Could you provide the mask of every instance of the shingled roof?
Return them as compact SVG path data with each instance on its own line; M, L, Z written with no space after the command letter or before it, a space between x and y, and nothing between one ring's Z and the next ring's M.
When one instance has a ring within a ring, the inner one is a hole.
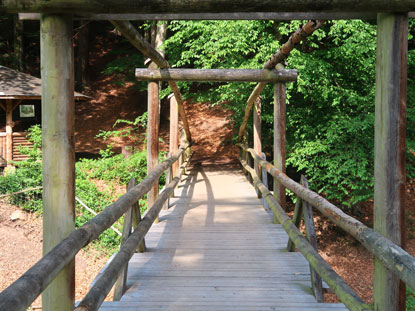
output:
M19 72L4 66L0 66L0 99L41 99L41 79L24 73ZM87 96L80 93L74 92L75 100L79 101L92 99Z

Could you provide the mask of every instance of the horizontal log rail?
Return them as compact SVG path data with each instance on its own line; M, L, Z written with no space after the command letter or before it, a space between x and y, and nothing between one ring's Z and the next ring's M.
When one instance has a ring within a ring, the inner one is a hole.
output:
M269 206L280 223L296 246L308 261L310 265L330 287L343 303L351 310L359 311L368 310L374 310L371 306L365 303L344 281L332 268L318 253L309 242L292 222L289 216L285 212L271 193L260 180L254 169L249 166L246 161L241 159L241 163L244 169L248 171L252 177L254 186L260 191L269 204Z
M134 187L99 214L78 229L74 231L47 254L43 257L17 280L2 292L0 294L0 310L17 311L26 310L30 305L56 277L63 268L73 259L80 249L87 245L112 225L140 198L150 190L155 181L159 179L163 172L176 162L189 146L188 144L181 146L177 152L172 156L156 166L141 183Z
M412 0L362 0L358 1L342 0L333 1L321 0L304 0L300 1L294 0L275 1L263 0L214 0L194 1L172 0L168 1L162 0L152 0L150 3L146 0L125 1L105 0L101 1L93 0L63 1L23 0L3 0L0 3L0 12L7 12L11 13L26 12L31 13L35 12L42 13L71 13L75 14L98 13L106 14L111 13L169 13L173 12L178 13L213 13L240 12L242 7L245 12L337 12L341 11L358 12L407 12L415 10L415 2Z
M116 281L118 276L129 261L135 252L140 243L143 239L158 216L164 204L169 198L171 193L172 193L179 182L182 175L190 159L190 156L183 164L180 171L165 188L136 228L123 245L102 274L97 280L84 298L74 311L85 311L98 310L105 298L108 294Z
M184 81L207 82L289 82L296 81L298 75L297 70L277 70L255 69L153 69L137 68L135 74L136 80L155 81Z
M400 247L374 230L368 227L356 219L346 214L340 209L316 193L304 187L300 184L291 179L268 162L259 157L253 149L249 148L241 144L237 145L246 152L249 152L267 172L275 178L288 189L296 194L300 198L313 206L334 223L356 239L378 259L391 271L410 287L415 290L415 258L413 257Z

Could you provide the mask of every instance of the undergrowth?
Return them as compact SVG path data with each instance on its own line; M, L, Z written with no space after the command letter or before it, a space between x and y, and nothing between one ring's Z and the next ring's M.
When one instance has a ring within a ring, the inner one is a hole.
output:
M137 183L143 180L147 174L147 168L146 151L133 153L128 159L121 154L103 153L99 159L82 159L76 163L75 169L76 173L75 188L77 197L90 208L98 214L102 211L119 197L126 192L126 186L131 178L135 178ZM28 138L34 143L33 148L22 148L21 152L28 154L29 159L15 163L16 167L15 171L9 172L4 176L0 176L0 194L12 193L27 189L38 187L42 185L42 174L41 133L40 125L36 125L29 130ZM31 212L42 213L42 190L38 189L9 197L9 202ZM120 245L120 236L111 229L107 229L93 244L100 250L111 253ZM76 201L76 217L75 224L78 228L95 216L83 207ZM142 214L147 209L145 196L138 201ZM122 232L122 218L113 225ZM163 175L160 179L161 187L166 182Z

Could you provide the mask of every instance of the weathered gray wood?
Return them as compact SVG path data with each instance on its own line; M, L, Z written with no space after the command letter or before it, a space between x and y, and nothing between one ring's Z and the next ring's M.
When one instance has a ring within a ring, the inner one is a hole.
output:
M236 12L222 13L175 13L153 14L87 14L80 16L74 16L74 20L124 20L128 21L143 20L273 20L277 21L296 20L332 20L367 19L376 20L376 13L364 12L279 12ZM19 13L19 19L24 20L39 20L39 13Z
M253 109L253 137L254 149L257 153L262 155L261 131L261 101L260 97L258 97L255 104L255 109ZM262 169L260 165L255 161L254 162L254 168L258 176L262 176L262 172L261 174ZM257 192L258 198L261 198L261 193L258 189Z
M184 2L179 0L173 0L168 2L161 0L152 0L151 5L146 1L142 0L138 0L133 3L125 1L115 1L107 0L103 2L98 2L94 0L80 0L75 3L71 2L47 2L39 0L28 0L24 1L8 0L3 0L0 6L0 11L13 13L22 12L64 12L78 14L82 12L83 14L88 13L140 13L144 14L149 13L210 13L239 12L243 7L245 12L337 12L341 11L360 12L406 12L415 10L415 4L413 0L365 0L359 1L350 6L350 1L346 0L341 0L333 2L328 2L324 0L303 0L300 5L298 1L290 0L271 2L263 0L251 0L247 1L239 0L230 0L188 1Z
M402 280L410 287L415 289L415 259L403 249L371 228L369 228L359 221L348 215L331 203L316 193L303 187L278 170L270 163L262 160L252 149L239 145L251 153L267 171L271 175L275 177L287 188L294 192L297 196L306 201L319 210L322 214L330 219L334 223L359 241L365 247L390 270Z
M121 248L119 253L115 256L107 268L75 310L78 311L97 310L107 296L118 276L120 272L120 267L123 267L127 265L129 260L133 255L137 247L156 219L165 201L169 198L170 194L174 189L179 181L179 177L175 177L172 182L167 186L163 192L154 203L146 215L132 234Z
M294 225L298 228L300 228L301 221L303 213L303 207L302 200L299 198L298 197L295 206L294 213L292 221ZM287 250L290 252L294 252L295 250L295 245L291 239L289 239L288 242L287 246Z
M137 302L124 302L120 305L114 305L110 302L104 302L103 306L99 309L102 311L139 311L152 311L161 310L178 311L191 309L193 311L211 311L212 309L224 311L292 311L337 311L341 310L344 311L348 309L342 304L326 304L322 305L300 302L281 302L277 304L273 301L267 302L252 302L247 304L234 306L236 304L232 301L209 302L199 303L192 301L185 301L181 302L162 302L154 303L147 302L139 303L139 307L137 307Z
M6 102L6 156L7 166L12 166L11 162L13 159L13 121L12 117L13 109L13 104L11 99L7 99Z
M276 168L285 173L286 161L286 88L285 84L281 83L274 84L274 164ZM285 187L274 177L273 189L275 197L281 206L285 209L286 207L286 200Z
M304 222L305 225L307 238L313 248L318 252L317 239L314 224L314 220L313 216L312 207L305 201L302 202L303 206ZM310 270L312 285L313 292L318 302L324 302L324 298L322 282L321 278L314 269L310 265ZM302 174L301 179L301 183L304 187L308 189L309 187L307 179Z
M378 21L376 81L375 138L375 186L374 209L374 229L397 245L404 245L405 225L404 209L405 205L405 150L406 91L407 85L407 55L408 19L406 14L378 14ZM388 270L379 259L375 259L374 282L374 305L376 310L403 310L405 306L405 286L399 292L399 277Z
M145 56L150 58L154 62L161 68L169 68L169 64L158 51L153 48L141 35L134 27L131 23L125 21L115 20L109 20L130 42L134 46ZM184 108L182 96L179 87L175 81L169 81L169 85L176 98L178 106L180 118L181 118L188 142L190 143L192 142L190 129L189 126Z
M147 254L135 254L130 261L129 279L128 283L129 289L124 295L122 303L118 304L120 308L128 302L130 307L136 306L136 310L153 306L162 310L191 309L201 305L212 310L227 310L231 305L233 311L251 306L255 310L263 310L262 306L285 307L284 303L289 303L290 308L301 307L297 310L324 310L324 306L320 304L319 309L308 306L317 304L311 293L308 261L298 253L289 253L285 251L287 236L281 225L272 225L270 217L260 206L260 200L256 199L255 190L242 177L237 168L233 171L216 169L204 169L204 165L193 168L179 189L185 189L182 196L174 203L174 207L164 214L160 223L153 225L146 236L153 246ZM299 301L307 301L308 305L300 305ZM255 226L246 223L255 221ZM249 204L242 203L249 200Z
M76 230L71 233L51 251L47 254L17 280L2 292L0 294L0 310L25 310L59 273L72 260L79 250L97 238L100 234L111 226L116 221L140 198L151 189L152 184L161 176L161 174L177 160L188 146L182 146L176 154L161 163L139 184L121 197L115 202L109 206L101 213ZM57 206L61 206L58 202Z
M351 310L371 310L370 306L364 303L362 299L349 287L331 267L317 252L299 230L291 221L277 201L273 196L268 189L267 190L256 175L254 170L247 165L244 161L241 161L242 165L249 171L252 176L254 181L254 185L260 189L270 205L271 208L291 239L299 250L306 258L312 267L324 280L333 290L342 302Z
M133 255L136 249L157 218L163 206L165 201L169 198L171 193L179 182L182 174L180 171L179 174L173 178L173 181L167 185L163 191L146 214L140 223L121 248L119 252L113 258L111 262L104 271L75 310L76 311L84 311L97 310L107 296L121 271L120 267L125 266ZM187 160L183 165L182 170L188 164Z
M41 15L41 65L42 87L42 144L43 190L43 254L46 255L75 229L75 161L74 138L74 118L75 114L74 93L74 72L72 38L72 19L69 15ZM75 267L72 259L42 294L42 308L47 311L58 310L72 310L74 302Z
M136 68L135 74L136 80L153 81L184 81L207 82L287 82L297 81L297 70L277 70L255 69L175 69L154 69Z

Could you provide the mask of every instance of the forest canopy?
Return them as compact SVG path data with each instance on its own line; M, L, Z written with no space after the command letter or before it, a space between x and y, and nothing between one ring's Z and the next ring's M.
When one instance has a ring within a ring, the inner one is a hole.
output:
M286 61L287 68L294 68L299 70L298 82L287 84L287 164L290 170L296 170L306 175L312 183L312 188L326 195L328 199L337 200L345 208L351 208L373 197L374 155L374 120L376 45L376 21L351 20L347 21L329 21L295 49ZM268 59L304 21L280 22L266 21L175 21L169 24L170 34L164 46L170 63L177 67L204 68L261 68ZM195 92L195 87L188 83L181 83L186 95L196 101L208 101L213 104L224 103L235 112L233 120L237 129L242 119L247 99L255 84L229 83ZM408 68L407 135L407 167L409 176L414 176L414 156L409 152L415 148L414 115L415 95L415 56L413 35L415 27L413 20L410 20ZM262 94L263 150L272 151L273 88L269 84Z

